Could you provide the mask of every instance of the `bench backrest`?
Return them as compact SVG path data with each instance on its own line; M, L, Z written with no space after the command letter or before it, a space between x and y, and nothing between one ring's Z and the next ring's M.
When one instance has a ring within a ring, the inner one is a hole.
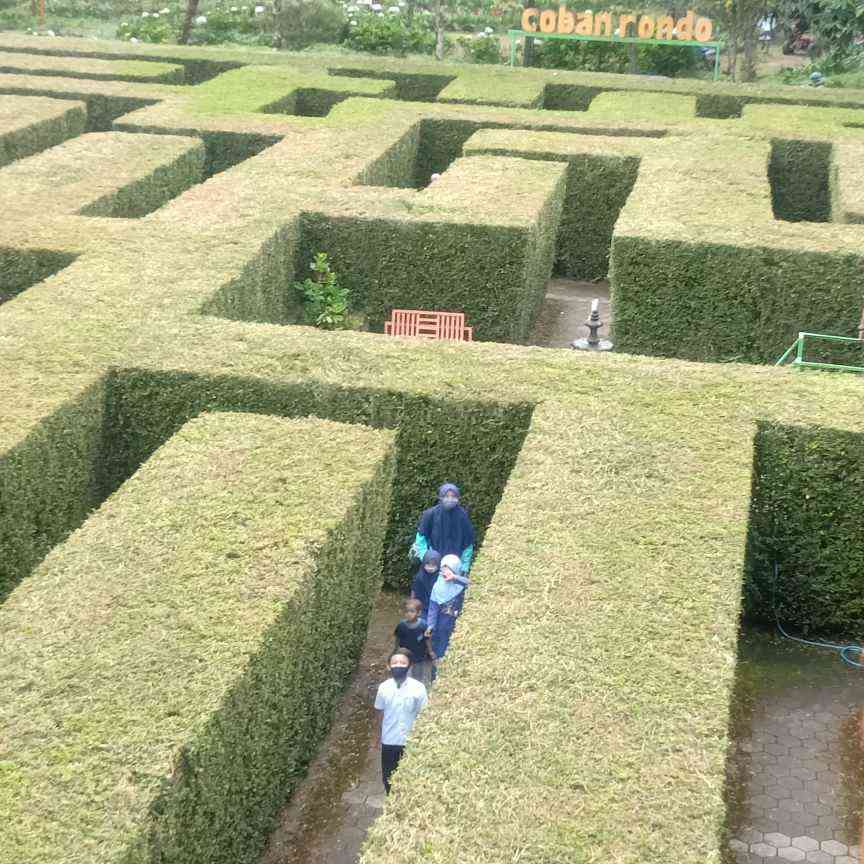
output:
M471 341L472 328L466 328L464 313L421 310L409 310L393 309L391 315L391 320L385 323L385 332L394 336L412 336L438 340Z

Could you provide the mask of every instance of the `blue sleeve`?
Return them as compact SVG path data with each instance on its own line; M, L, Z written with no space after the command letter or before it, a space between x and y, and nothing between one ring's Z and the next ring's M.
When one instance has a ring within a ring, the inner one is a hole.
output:
M472 561L474 550L473 544L467 547L462 553L461 557L462 569L463 573L467 574L470 568Z
M437 623L437 620L439 608L439 604L435 601L430 601L427 619L427 625L429 629L434 629Z
M415 535L415 539L410 551L410 555L412 558L416 558L422 561L428 549L428 541L426 536L419 532Z

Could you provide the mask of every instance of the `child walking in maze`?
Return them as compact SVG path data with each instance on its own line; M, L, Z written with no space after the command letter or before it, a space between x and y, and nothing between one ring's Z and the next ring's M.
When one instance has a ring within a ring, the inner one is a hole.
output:
M461 560L455 555L447 555L442 559L440 575L432 589L427 619L428 627L426 633L430 637L433 652L438 660L445 656L457 619L462 612L468 580L463 576Z
M404 617L394 629L395 650L401 649L409 653L413 662L410 672L411 677L422 682L427 687L431 684L434 659L436 659L429 637L426 633L427 625L425 618L421 617L422 611L422 605L418 599L407 599L404 604Z
M441 554L434 549L429 548L424 554L420 567L414 577L411 589L411 598L419 601L421 605L421 615L428 615L429 600L432 588L438 577L441 559Z
M392 653L389 661L390 677L379 685L375 701L375 708L381 712L381 730L380 734L382 775L385 792L389 794L391 777L403 755L406 740L417 717L428 702L426 687L420 682L408 676L411 660L410 655L403 650Z

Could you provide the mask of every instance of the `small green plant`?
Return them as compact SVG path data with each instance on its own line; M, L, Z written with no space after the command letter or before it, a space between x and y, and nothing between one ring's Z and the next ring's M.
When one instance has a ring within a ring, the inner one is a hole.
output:
M305 302L304 315L306 322L327 330L346 329L349 325L349 289L339 285L337 274L331 269L327 253L319 252L310 266L314 275L301 282L294 282L294 288L303 298Z

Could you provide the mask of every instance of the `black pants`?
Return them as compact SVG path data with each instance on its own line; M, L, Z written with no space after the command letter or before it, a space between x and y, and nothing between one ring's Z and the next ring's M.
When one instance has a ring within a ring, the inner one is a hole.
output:
M390 794L390 779L393 772L396 768L402 756L404 750L404 746L394 745L382 745L381 750L381 761L383 782L386 794Z

